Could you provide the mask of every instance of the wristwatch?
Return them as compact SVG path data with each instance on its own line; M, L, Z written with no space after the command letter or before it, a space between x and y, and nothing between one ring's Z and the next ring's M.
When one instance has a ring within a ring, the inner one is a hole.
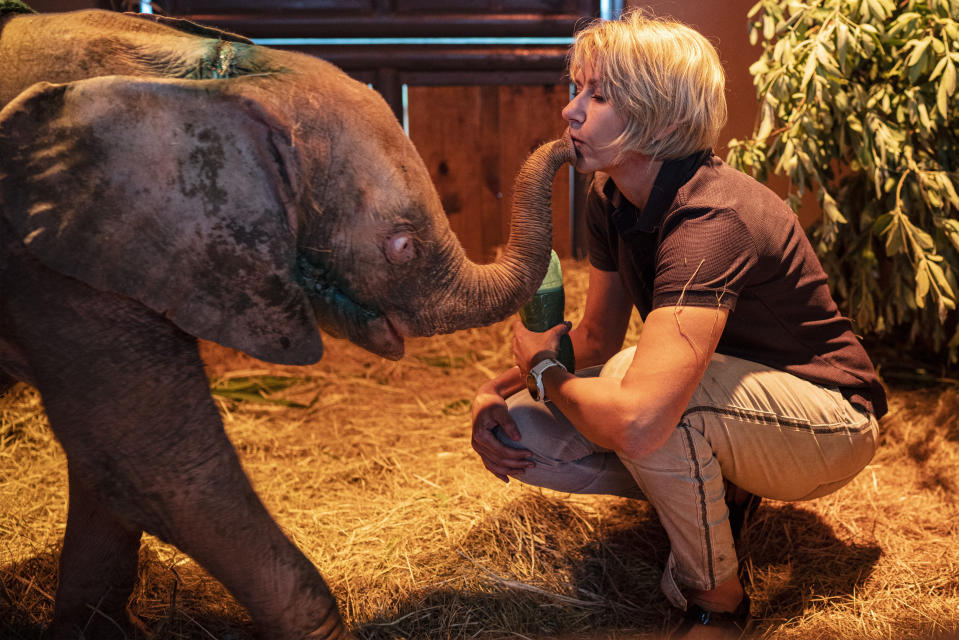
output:
M547 400L542 378L543 372L552 367L557 366L566 371L566 367L555 359L547 358L534 365L526 376L526 385L529 392L534 401L543 402L547 402Z

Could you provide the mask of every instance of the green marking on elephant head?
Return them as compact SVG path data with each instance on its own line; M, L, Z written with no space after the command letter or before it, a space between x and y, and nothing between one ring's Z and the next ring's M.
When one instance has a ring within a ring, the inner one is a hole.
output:
M232 43L228 41L219 40L216 46L217 55L213 65L212 74L212 78L216 79L234 77L236 74L236 52Z
M336 337L348 337L378 318L382 317L381 313L366 308L354 301L350 295L346 286L339 281L327 265L313 263L301 254L297 257L296 268L296 279L307 292L321 327Z

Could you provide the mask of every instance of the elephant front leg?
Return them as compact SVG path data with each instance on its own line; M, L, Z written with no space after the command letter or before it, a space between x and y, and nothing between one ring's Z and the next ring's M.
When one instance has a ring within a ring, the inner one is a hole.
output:
M82 637L104 639L132 637L132 630L139 622L127 611L127 602L136 582L141 531L116 519L79 480L70 472L68 519L60 561L59 581L56 598L53 622L44 637L50 640Z
M72 500L68 536L64 549L64 603L57 606L57 625L66 625L91 591L84 579L96 581L107 555L114 553L130 558L133 537L125 535L98 511L109 511L131 531L144 530L181 549L221 582L249 611L263 638L293 640L307 637L337 639L348 637L331 592L317 570L283 533L257 497L226 434L211 395L195 340L156 314L127 299L99 292L48 271L26 272L8 305L19 310L14 329L34 372L50 422L70 462Z
M330 590L314 566L278 527L253 490L223 430L212 428L214 418L189 412L190 438L183 438L174 416L162 403L154 406L152 412L163 417L169 431L159 442L141 441L141 446L127 446L126 437L116 440L113 449L101 448L95 465L84 463L83 477L99 485L97 492L108 503L150 533L182 550L222 583L251 614L259 637L265 640L298 640L302 638L345 640L349 637ZM76 612L78 602L89 608L89 598L83 598L99 585L98 551L122 549L123 540L96 541L93 536L71 536L74 524L86 525L80 530L96 533L104 531L103 519L87 522L82 511L75 514L72 502L61 568L77 596L67 592L63 583L57 597L57 610ZM107 638L111 636L83 633L85 638ZM71 501L78 483L71 482ZM74 614L68 628L77 628ZM120 599L110 601L114 611Z
M151 496L152 509L164 509L166 520L156 534L188 554L225 585L251 615L257 628L257 636L266 640L291 640L305 638L344 640L351 637L344 626L332 594L312 563L286 536L272 518L255 493L231 447L225 441L218 454L199 465L180 464L181 473L178 479L170 479L171 489L161 505ZM190 454L184 450L179 453L185 458Z

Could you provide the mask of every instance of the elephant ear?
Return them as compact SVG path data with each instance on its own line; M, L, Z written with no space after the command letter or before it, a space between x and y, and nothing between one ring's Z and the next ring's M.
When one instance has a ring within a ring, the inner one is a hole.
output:
M308 364L321 358L322 345L309 299L296 280L296 168L287 132L250 99L224 89L230 81L145 80L113 76L60 85L40 83L25 91L0 112L0 210L30 253L46 266L98 289L131 297L165 317L189 334L243 351L263 360L287 364Z

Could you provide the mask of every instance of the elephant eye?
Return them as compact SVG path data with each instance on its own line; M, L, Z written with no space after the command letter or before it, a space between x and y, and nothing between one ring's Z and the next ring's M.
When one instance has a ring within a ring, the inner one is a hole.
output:
M416 253L415 246L412 233L405 231L399 231L389 236L386 243L386 254L387 258L391 263L398 264L405 264L414 258Z

